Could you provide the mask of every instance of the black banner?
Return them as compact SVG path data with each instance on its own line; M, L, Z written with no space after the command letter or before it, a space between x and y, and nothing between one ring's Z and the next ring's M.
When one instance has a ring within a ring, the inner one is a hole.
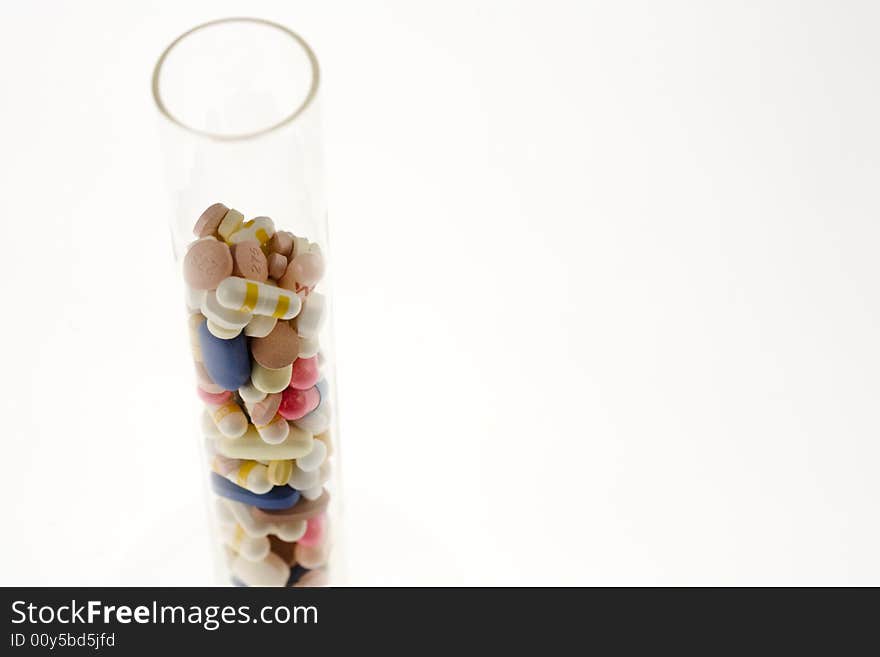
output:
M795 643L839 653L846 645L874 646L873 632L878 610L876 590L863 589L408 589L100 588L1 588L5 631L2 654L87 652L118 655L197 648L200 654L270 655L282 651L294 654L310 649L331 655L360 646L375 649L397 647L417 655L430 649L470 651L477 640L483 646L540 649L541 654L580 651L603 646L617 650L660 646L701 650L704 654L724 648L790 650Z

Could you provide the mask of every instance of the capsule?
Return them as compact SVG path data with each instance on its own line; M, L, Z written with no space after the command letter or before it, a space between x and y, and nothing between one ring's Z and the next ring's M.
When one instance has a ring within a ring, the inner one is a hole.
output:
M296 541L307 531L307 517L293 510L300 508L300 503L284 510L268 512L228 499L222 499L222 503L230 514L249 536L262 537L272 534L284 541L291 542ZM316 507L313 503L303 503L301 503L310 509ZM318 509L317 513L324 509Z
M263 494L269 492L275 486L268 480L268 467L252 460L230 459L218 454L214 459L212 466L214 471L233 483L256 494Z
M253 426L249 426L244 435L238 438L222 438L217 443L217 452L229 458L246 459L262 461L285 460L295 459L305 455L312 451L314 441L311 434L289 425L289 434L280 444L270 444L265 442Z
M270 551L263 560L251 561L238 554L231 559L230 568L232 575L246 585L251 586L282 587L286 585L290 572L289 566L276 554Z
M240 334L231 339L224 339L214 336L208 328L206 322L199 325L199 344L204 367L211 381L225 390L235 391L246 383L250 376L250 359L245 336Z
M242 226L244 219L244 217L242 213L234 209L229 209L224 216L219 225L217 231L224 240L228 240L230 236Z
M321 440L314 440L312 452L296 460L296 466L305 472L312 472L319 469L326 459L327 453L326 445Z
M313 339L317 337L324 323L326 314L326 298L321 294L313 291L302 303L302 308L298 315L296 324L297 332L301 338L309 339ZM220 288L218 288L218 300L219 298Z
M301 309L302 303L299 297L295 293L278 287L233 276L223 279L216 291L216 298L221 305L228 309L237 311L241 313L252 313L287 320L297 316Z
M254 387L259 390L268 394L276 393L284 391L288 388L291 379L292 369L292 364L280 369L273 369L265 368L258 363L254 361L250 374L251 381Z
M276 415L268 424L262 425L255 425L256 429L263 441L271 445L275 445L284 442L288 435L290 430L288 422L280 415Z
M252 313L230 309L226 307L219 302L215 291L209 291L205 295L202 301L201 308L202 314L210 321L216 325L223 328L237 333L247 326L253 317Z
M246 241L256 241L262 246L266 245L275 233L275 227L273 222L269 217L261 216L248 221L242 222L237 229L225 238L228 244L237 244Z
M221 404L208 404L206 405L213 420L222 435L228 438L238 438L244 435L248 427L248 421L243 412L234 399L230 399Z

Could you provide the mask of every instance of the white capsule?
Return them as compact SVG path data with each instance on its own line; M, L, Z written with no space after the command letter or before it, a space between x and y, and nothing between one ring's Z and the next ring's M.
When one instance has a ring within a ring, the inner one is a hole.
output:
M245 334L250 337L260 338L265 337L274 329L277 322L277 318L264 315L254 315L245 328Z
M255 427L262 439L267 443L273 445L282 443L288 436L290 428L286 419L277 414L269 424Z
M255 508L235 501L223 498L222 502L228 512L250 537L264 537L270 534L275 535L283 541L288 542L298 541L305 533L307 529L306 519L288 518L282 515L274 517L259 513L255 513Z
M300 491L302 496L306 499L310 501L316 500L320 498L324 491L323 486L319 485L312 488Z
M200 310L206 291L192 288L188 284L185 288L185 302L187 307L192 313Z
M268 394L256 388L250 380L245 385L239 388L238 392L242 399L247 404L254 404L263 400Z
M322 399L321 404L314 410L303 417L294 421L295 426L307 432L315 435L323 433L329 428L332 415L329 400Z
M300 430L294 426L289 426L289 434L283 442L273 445L266 443L260 436L256 429L251 425L247 429L245 434L238 438L223 438L218 441L216 448L218 453L229 458L242 459L260 461L287 460L295 459L305 455L312 451L314 439L311 434Z
M313 450L308 454L295 460L298 468L306 472L311 472L317 470L323 463L326 457L327 452L325 444L319 440L313 440Z
M205 296L201 305L201 312L211 321L222 328L239 331L247 325L252 317L252 313L241 312L227 308L219 302L215 291L208 291Z
M311 292L302 304L302 308L297 317L296 327L298 335L307 339L317 338L325 320L326 310L326 300L324 296L316 292Z
M263 560L251 561L239 555L235 556L231 561L230 568L233 575L243 583L250 586L284 587L290 575L290 567L280 556L270 551Z
M216 506L221 540L230 548L243 557L251 561L258 561L263 559L268 555L271 546L267 536L250 536L237 520L225 502L223 498L218 498Z
M241 329L229 329L218 325L209 319L206 323L208 330L211 334L219 339L228 340L235 338L241 333Z

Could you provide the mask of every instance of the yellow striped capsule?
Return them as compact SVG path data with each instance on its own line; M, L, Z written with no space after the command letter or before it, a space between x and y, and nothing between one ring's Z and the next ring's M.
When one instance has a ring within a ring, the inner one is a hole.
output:
M270 461L268 467L268 471L267 475L268 479L273 485L280 486L286 485L289 481L293 471L293 462L289 460L280 460L278 461Z
M302 303L300 297L292 291L238 277L230 276L221 282L216 291L216 297L219 304L228 309L247 314L250 313L269 316L284 320L291 319L299 314Z
M246 241L256 241L262 246L266 244L272 237L275 233L274 225L271 219L267 217L257 217L254 219L243 223L225 239L230 244L235 244Z

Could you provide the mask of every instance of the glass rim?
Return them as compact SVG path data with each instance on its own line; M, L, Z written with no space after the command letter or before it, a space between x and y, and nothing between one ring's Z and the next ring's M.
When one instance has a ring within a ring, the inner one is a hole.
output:
M313 102L317 95L320 81L320 71L317 59L309 44L299 35L283 25L265 19L249 17L230 17L209 21L198 25L181 34L172 41L160 55L153 69L152 82L152 93L154 101L161 115L175 125L194 135L217 141L239 141L255 138L278 130L297 119ZM311 83L307 94L304 99L291 113L272 125L255 131L244 133L221 133L198 129L183 122L168 109L159 90L159 80L166 58L175 47L188 37L199 31L225 23L249 23L277 29L291 38L306 53L311 69Z

